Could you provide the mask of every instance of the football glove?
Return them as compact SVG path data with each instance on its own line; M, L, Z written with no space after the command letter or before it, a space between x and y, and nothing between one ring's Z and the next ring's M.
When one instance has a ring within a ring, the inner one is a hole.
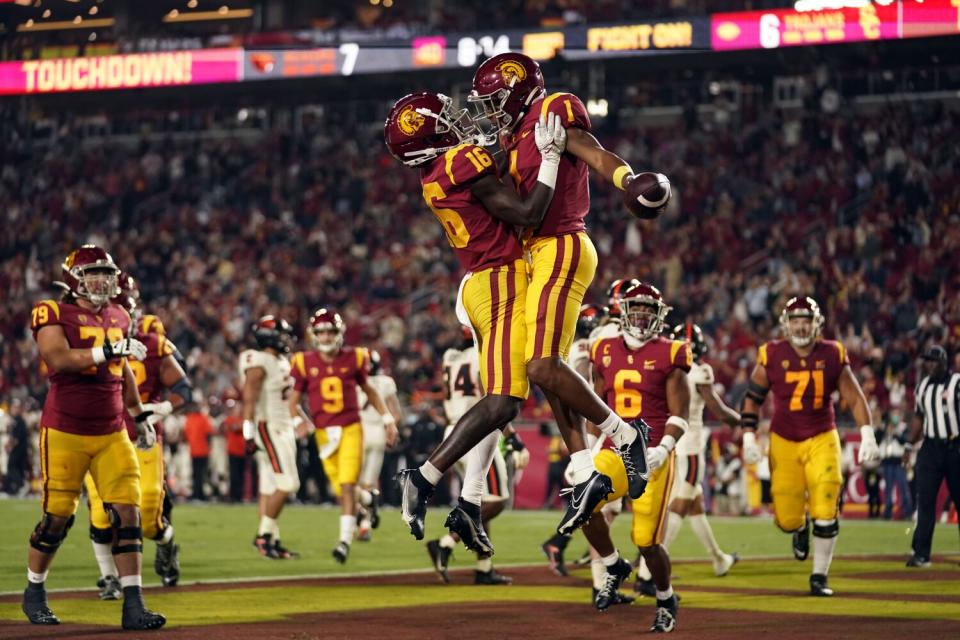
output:
M161 420L161 416L149 410L144 410L134 418L135 425L138 436L135 445L139 449L146 451L151 449L157 443L157 437L155 428L155 424Z
M125 338L113 343L106 343L101 347L93 349L93 356L95 363L99 364L108 360L126 357L131 357L139 361L145 360L147 355L147 349L145 345L137 339L131 338Z
M873 462L880 459L880 450L876 440L875 433L873 427L869 425L860 426L861 441L858 453L858 464L862 464L865 462Z
M760 462L762 458L762 453L760 448L756 441L756 434L752 431L744 430L742 440L743 445L742 450L742 458L744 463L749 464L756 464Z
M549 112L546 117L541 116L535 126L534 136L536 145L541 155L542 162L554 165L558 165L562 154L565 150L567 134L557 115Z
M504 442L506 450L513 460L515 469L520 470L524 469L529 463L530 459L530 453L516 432L513 432L504 438Z
M151 411L161 417L169 416L173 411L173 404L169 401L162 401L162 402L142 404L145 411Z

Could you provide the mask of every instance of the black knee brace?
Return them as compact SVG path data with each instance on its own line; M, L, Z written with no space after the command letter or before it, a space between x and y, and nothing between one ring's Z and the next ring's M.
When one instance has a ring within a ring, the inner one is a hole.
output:
M111 540L113 544L111 551L113 555L128 553L142 553L142 542L143 532L138 517L138 523L134 526L122 526L120 517L112 504L104 503L104 507L110 518L112 529L112 536ZM136 540L136 542L121 545L120 540Z
M56 532L51 530L52 520L51 514L45 513L42 520L38 523L30 537L30 545L42 553L51 554L55 553L66 537L75 520L75 515L70 516L61 532Z
M92 526L91 524L90 529L90 537L93 542L100 544L109 544L113 542L113 528L103 529Z
M833 519L826 525L821 525L814 521L813 526L813 536L821 538L832 538L837 536L839 531L839 523L838 519Z

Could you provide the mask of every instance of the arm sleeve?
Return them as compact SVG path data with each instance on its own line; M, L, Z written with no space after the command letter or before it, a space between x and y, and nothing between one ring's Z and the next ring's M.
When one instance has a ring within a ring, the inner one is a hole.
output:
M545 98L541 106L540 114L545 117L549 113L554 113L558 115L565 129L573 127L591 131L592 126L585 106L577 96L569 93L554 93Z

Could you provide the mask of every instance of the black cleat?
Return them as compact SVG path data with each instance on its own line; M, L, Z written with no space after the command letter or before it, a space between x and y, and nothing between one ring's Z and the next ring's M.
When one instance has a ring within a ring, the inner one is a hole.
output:
M274 548L271 538L271 534L257 535L253 541L253 545L258 551L262 557L269 559L279 559L279 555Z
M280 539L278 539L273 542L273 548L279 559L295 559L300 557L299 553L288 549L282 545Z
M495 553L492 544L484 529L479 516L479 507L465 502L461 497L458 504L448 515L444 524L452 534L456 534L467 549L485 556L491 556Z
M925 568L931 566L931 562L929 558L925 558L915 554L910 557L906 563L905 567L916 568Z
M46 592L42 585L38 588L34 588L30 586L25 590L21 608L31 624L42 625L56 625L60 624L60 620L52 611L48 606Z
M569 575L564 562L564 549L553 543L553 538L542 545L541 547L547 558L550 564L551 571L558 576L567 576Z
M512 578L499 574L494 568L489 571L485 572L479 570L475 571L475 579L474 583L477 585L508 585L512 584Z
M432 540L427 542L426 547L433 566L443 582L448 584L450 580L448 572L449 559L452 554L452 549L446 548L440 545L438 540Z
M613 492L611 479L595 470L587 481L561 491L561 495L570 495L568 506L563 518L557 528L557 532L562 535L570 534L588 521L597 506Z
M370 492L372 497L371 504L369 507L369 517L372 529L377 529L380 523L379 506L380 492L375 489L371 489Z
M792 534L792 549L794 557L799 561L803 561L808 558L810 542L809 537L809 519L807 519L803 527Z
M403 520L408 526L412 535L418 540L422 540L424 536L425 519L428 501L433 493L434 489L423 477L418 469L408 469L400 472L397 477L401 490L401 511Z
M821 597L830 597L834 595L834 591L828 586L827 576L822 574L812 574L810 577L810 591L811 595Z
M669 633L675 630L677 622L678 605L676 596L664 601L658 600L656 613L654 622L649 631L656 633Z
M599 610L603 611L613 604L619 595L619 587L632 574L632 568L630 564L621 558L614 565L606 568L606 573L603 586L599 589L594 602L595 607Z
M161 614L149 610L141 603L135 606L124 606L122 617L122 628L126 630L157 630L164 626L166 622L166 618Z
M104 601L111 600L120 600L122 597L122 588L118 578L112 575L99 579L96 586L100 587L99 598Z
M180 575L179 550L179 545L175 543L171 542L166 544L158 544L155 562L155 571L162 578L163 586L170 587L176 586Z
M630 605L635 601L635 597L626 595L618 591L615 595L611 603L611 606L620 605ZM597 595L600 591L596 588L592 588L591 604L595 604Z
M652 579L646 580L638 577L634 586L634 591L639 594L650 597L656 597L656 587Z
M338 564L345 564L348 558L350 549L349 544L341 541L337 545L332 552L332 555Z
M650 474L646 459L647 451L647 441L649 436L650 428L641 417L628 423L629 427L636 430L636 436L632 443L623 445L617 448L617 453L621 458L627 473L628 485L628 492L631 499L636 499L642 496L648 483Z

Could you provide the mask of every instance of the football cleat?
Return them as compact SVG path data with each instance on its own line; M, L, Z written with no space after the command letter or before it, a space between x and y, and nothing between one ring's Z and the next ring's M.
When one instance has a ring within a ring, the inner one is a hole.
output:
M345 564L349 555L350 545L341 541L337 545L332 551L332 555L338 564Z
M171 542L167 544L158 544L155 562L155 571L162 579L164 586L171 587L176 585L179 579L180 572L179 555L179 545Z
M810 577L810 591L811 595L821 597L829 597L834 595L834 591L828 586L827 576L823 574L812 574Z
M650 597L656 597L656 586L652 579L646 579L638 578L634 586L634 591L639 594Z
M360 542L368 542L372 540L371 531L368 527L360 527L357 531L355 539Z
M650 428L641 417L628 423L629 427L636 430L636 436L631 443L622 445L616 449L621 458L627 473L628 485L628 491L631 499L636 499L642 496L649 480L649 469L647 465L647 440L649 436Z
M467 549L488 557L494 554L494 549L491 542L484 529L479 516L479 507L467 503L460 497L459 503L448 515L444 524L452 534L456 534ZM471 515L469 511L476 511L476 516Z
M512 584L512 578L498 573L495 568L488 571L475 571L475 578L474 583L477 585L508 585Z
M165 625L166 619L163 615L149 610L145 606L142 601L129 606L125 602L122 617L122 628L126 630L154 630L159 629Z
M794 557L799 561L803 561L807 559L809 552L810 541L809 540L809 519L807 519L803 527L792 534L792 549Z
M928 558L924 558L915 554L910 557L906 563L905 567L916 568L925 568L931 566L931 562Z
M614 603L619 595L619 587L632 574L632 568L630 564L621 558L614 565L606 568L606 573L603 586L599 589L594 602L595 607L602 612Z
M434 489L423 477L418 469L407 469L400 472L397 477L401 490L401 511L403 520L408 526L412 535L418 540L422 540L424 536L425 520L428 501L432 494Z
M635 601L635 597L626 595L618 591L615 594L610 606L619 605L630 605ZM595 604L599 590L595 588L592 588L591 603Z
M672 597L669 600L663 601L658 600L658 604L654 621L650 629L651 632L660 633L669 633L675 630L677 622L678 605L676 597Z
M262 557L270 559L279 559L279 555L275 549L271 540L271 534L263 534L255 537L253 541L253 545L259 552Z
M452 554L453 550L440 545L438 540L432 540L425 544L433 566L443 582L448 584L450 580L448 572L449 560Z
M38 589L33 589L29 587L25 590L22 605L22 610L27 617L31 624L42 625L56 625L60 624L60 620L52 611L48 606L45 589L42 586Z
M370 525L372 529L378 529L380 522L379 506L380 492L375 489L371 489L370 491L372 498L371 503L368 508L369 512Z
M541 547L547 558L550 564L550 568L553 573L558 576L567 576L569 575L564 562L564 549L553 543L553 538L542 545Z
M595 470L586 481L561 491L561 496L570 495L569 503L563 518L557 528L557 533L564 535L570 534L588 521L597 506L613 492L611 479Z
M288 549L282 545L280 539L276 539L272 545L273 549L276 554L278 559L295 559L300 557L299 553Z
M714 572L717 577L724 577L734 565L738 562L739 558L737 552L732 554L723 554L722 558L718 561L714 560L713 564Z
M120 600L122 597L122 588L118 578L115 576L109 575L97 581L97 586L100 587L99 598L104 601L109 600Z

